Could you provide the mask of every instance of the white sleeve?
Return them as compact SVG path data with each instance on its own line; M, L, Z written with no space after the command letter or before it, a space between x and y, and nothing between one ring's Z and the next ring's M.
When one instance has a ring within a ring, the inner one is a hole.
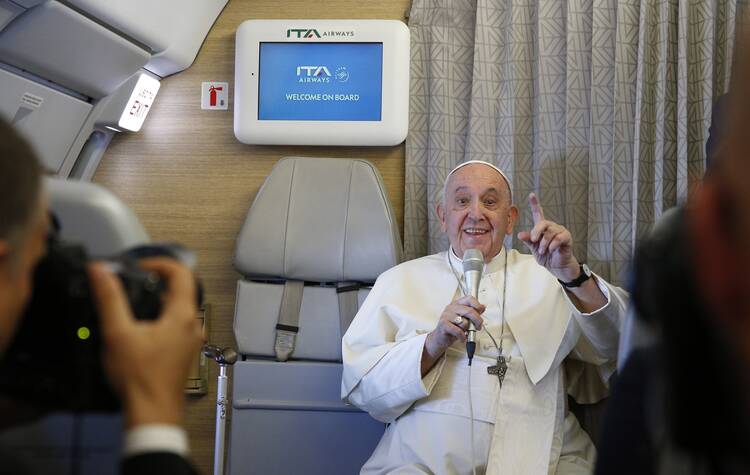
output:
M189 448L187 436L185 430L179 426L163 424L143 424L127 430L124 437L123 456L128 457L150 452L170 452L184 457L188 455Z
M606 304L596 311L589 313L581 313L568 298L571 313L580 331L578 339L565 364L565 376L567 391L578 403L586 404L598 402L609 394L609 382L617 367L617 358L621 327L625 317L629 299L628 293L596 276L596 283L606 298Z
M606 298L606 302L604 306L590 313L583 313L579 311L570 299L566 292L564 293L571 309L574 317L591 347L597 355L582 354L578 355L582 360L599 364L604 360L616 363L619 343L620 330L626 314L629 297L625 291L608 283L602 278L595 276L595 282ZM581 353L589 353L588 350Z
M429 395L437 380L445 363L445 355L441 358L424 378L421 377L421 358L427 333L424 333L399 342L390 348L375 366L360 380L358 385L349 393L348 398L351 403L366 411L377 420L388 423L393 421L402 414L416 401Z

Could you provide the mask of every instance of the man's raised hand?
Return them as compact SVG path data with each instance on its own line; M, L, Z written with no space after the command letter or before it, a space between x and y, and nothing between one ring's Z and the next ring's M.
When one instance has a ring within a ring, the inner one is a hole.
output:
M563 226L552 221L545 219L542 206L534 193L529 194L529 203L531 208L534 227L529 231L523 231L518 234L518 238L522 241L532 253L538 263L544 267L558 279L567 282L575 279L580 273L579 264L572 251L573 242L570 232Z

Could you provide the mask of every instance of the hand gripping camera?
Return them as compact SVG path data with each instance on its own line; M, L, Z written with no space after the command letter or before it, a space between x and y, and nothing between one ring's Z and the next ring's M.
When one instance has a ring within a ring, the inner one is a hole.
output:
M62 242L54 235L49 239L48 252L35 270L33 294L12 343L0 363L0 393L12 399L42 410L111 411L119 409L120 404L109 384L102 368L102 335L87 272L88 255L82 246ZM194 260L192 253L176 245L149 245L132 248L106 261L122 282L134 316L139 319L156 319L160 313L162 294L168 285L158 274L145 271L138 266L137 260L149 257L166 256L180 261L191 267ZM198 284L198 306L202 301L201 288Z

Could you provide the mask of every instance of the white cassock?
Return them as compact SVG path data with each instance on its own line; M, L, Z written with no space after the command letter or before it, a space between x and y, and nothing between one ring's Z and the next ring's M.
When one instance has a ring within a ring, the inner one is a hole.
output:
M497 351L485 331L477 331L477 348L472 367L468 366L464 343L457 341L423 379L420 372L421 356L426 335L434 329L444 308L460 294L458 277L463 281L461 260L452 252L436 254L400 264L381 275L344 336L342 344L343 363L342 396L389 426L361 473L436 474L470 474L474 465L478 473L528 475L554 473L588 473L592 470L595 448L567 407L566 392L582 403L596 402L607 395L609 377L615 372L620 323L626 313L627 293L597 277L596 281L608 303L597 311L587 315L578 311L556 279L530 256L508 251L505 325L501 325L503 294L505 249L486 266L480 285L479 301L485 305L485 327L500 343L501 332L503 353L511 359L501 388L497 377L487 373L487 368L496 363ZM471 452L471 435L475 438L473 458ZM457 274L450 270L449 259Z

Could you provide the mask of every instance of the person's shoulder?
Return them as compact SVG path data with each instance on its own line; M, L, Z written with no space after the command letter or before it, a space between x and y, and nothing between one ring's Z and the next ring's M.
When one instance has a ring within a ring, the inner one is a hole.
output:
M430 298L430 295L444 291L452 295L458 282L445 261L447 255L443 252L406 261L383 272L377 279L368 297L368 301L381 304L389 302L419 301Z
M383 272L378 278L376 284L380 283L382 285L386 282L395 282L414 278L415 274L420 276L429 275L434 272L438 272L444 268L445 264L445 252L421 257L403 262Z
M516 265L525 265L530 261L534 260L533 256L529 254L524 254L513 248L508 251L508 255L509 263Z
M444 267L445 259L445 252L429 255L428 255L403 262L389 269L382 274L382 276L388 275L393 276L404 274L408 274L417 271L423 271Z
M522 253L515 249L510 249L508 257L508 264L511 268L524 269L529 269L530 271L534 271L538 268L544 270L544 268L537 263L533 256L534 255Z

